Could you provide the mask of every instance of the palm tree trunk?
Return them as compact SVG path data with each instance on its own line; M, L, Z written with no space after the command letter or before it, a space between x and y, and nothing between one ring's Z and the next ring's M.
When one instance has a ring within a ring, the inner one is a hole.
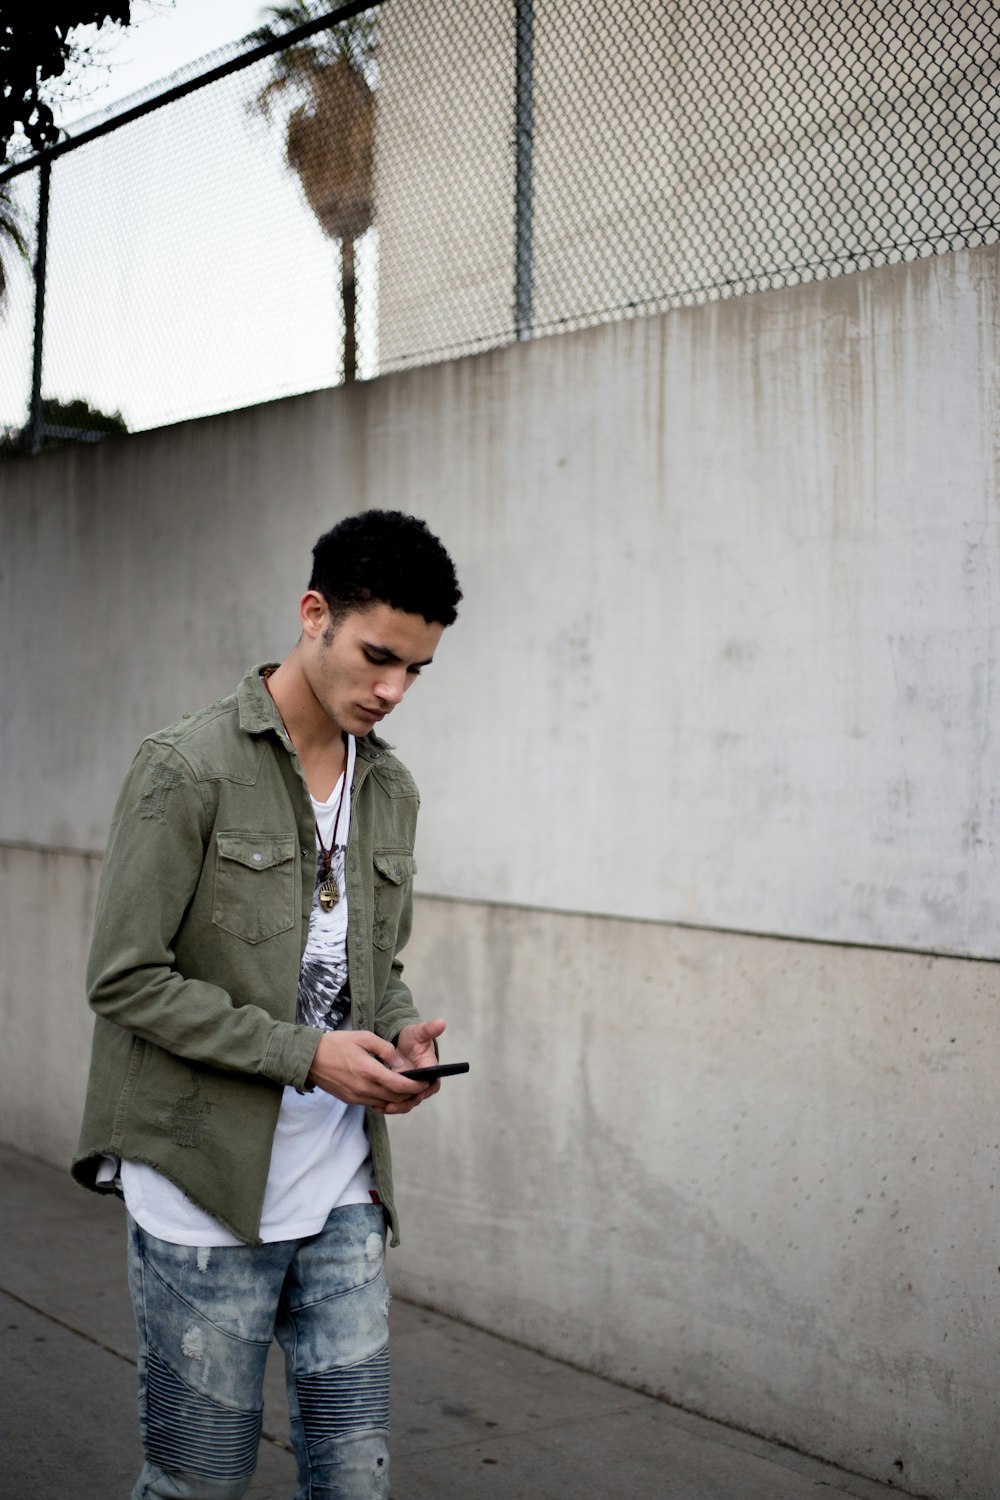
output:
M344 326L343 359L344 384L354 383L356 377L356 293L354 240L346 235L341 238L341 288Z

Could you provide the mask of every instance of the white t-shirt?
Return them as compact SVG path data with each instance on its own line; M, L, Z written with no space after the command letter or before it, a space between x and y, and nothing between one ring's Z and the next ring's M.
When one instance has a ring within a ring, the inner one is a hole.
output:
M302 1093L285 1087L275 1131L259 1234L264 1243L304 1237L320 1231L332 1209L346 1204L371 1202L375 1184L362 1106L346 1104L320 1089ZM354 775L356 750L354 738L348 735L346 773L323 804L311 798L322 844L335 847L332 870L340 895L331 911L324 911L318 899L320 883L325 879L317 837L317 871L308 936L301 966L296 1020L301 1024L337 1029L351 1028L346 942L347 908L344 867L350 823L350 790ZM123 1160L120 1171L127 1210L146 1232L172 1243L196 1246L234 1246L242 1243L153 1167Z

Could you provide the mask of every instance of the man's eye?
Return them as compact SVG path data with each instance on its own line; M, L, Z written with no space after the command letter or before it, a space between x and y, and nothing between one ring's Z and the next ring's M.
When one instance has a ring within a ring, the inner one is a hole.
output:
M407 668L408 675L415 677L421 675L421 668L417 666L412 666Z
M366 658L371 664L378 665L382 665L386 663L387 659L386 657L376 655L367 650L364 650L364 654Z

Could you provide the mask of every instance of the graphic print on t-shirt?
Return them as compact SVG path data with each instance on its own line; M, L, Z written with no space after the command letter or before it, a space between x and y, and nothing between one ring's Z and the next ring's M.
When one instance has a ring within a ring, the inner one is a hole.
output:
M317 868L307 942L300 967L296 1020L300 1024L331 1030L339 1028L350 1012L346 944L346 901L344 881L345 848L336 847L333 854L331 872L341 896L329 913L319 903L319 888L327 878L323 855L317 849Z
M356 757L356 746L353 736L346 736L346 770L324 802L311 798L316 825L316 867L308 934L300 969L296 1013L297 1023L333 1031L348 1022L351 1012L347 952L348 904L345 877L346 848L349 841L351 814L350 795L344 796L345 789L352 789ZM339 896L331 909L325 910L319 900L319 889L331 876ZM330 871L326 869L322 847L333 851Z

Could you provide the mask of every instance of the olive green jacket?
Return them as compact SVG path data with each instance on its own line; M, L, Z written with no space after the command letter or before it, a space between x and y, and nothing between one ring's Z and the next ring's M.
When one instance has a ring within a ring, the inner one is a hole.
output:
M151 1164L242 1240L258 1244L260 1216L283 1085L303 1088L322 1032L295 1023L299 967L307 936L315 877L314 817L301 766L256 666L233 694L145 740L133 762L116 807L102 872L87 980L90 1004L97 1013L82 1133L72 1170L77 1180L93 1189L102 1153ZM419 800L415 782L385 743L372 733L358 741L345 872L348 901L348 954L353 1026L393 1041L404 1026L419 1019L396 956L410 935L414 839ZM367 1123L376 1180L397 1243L386 1120L369 1109Z

